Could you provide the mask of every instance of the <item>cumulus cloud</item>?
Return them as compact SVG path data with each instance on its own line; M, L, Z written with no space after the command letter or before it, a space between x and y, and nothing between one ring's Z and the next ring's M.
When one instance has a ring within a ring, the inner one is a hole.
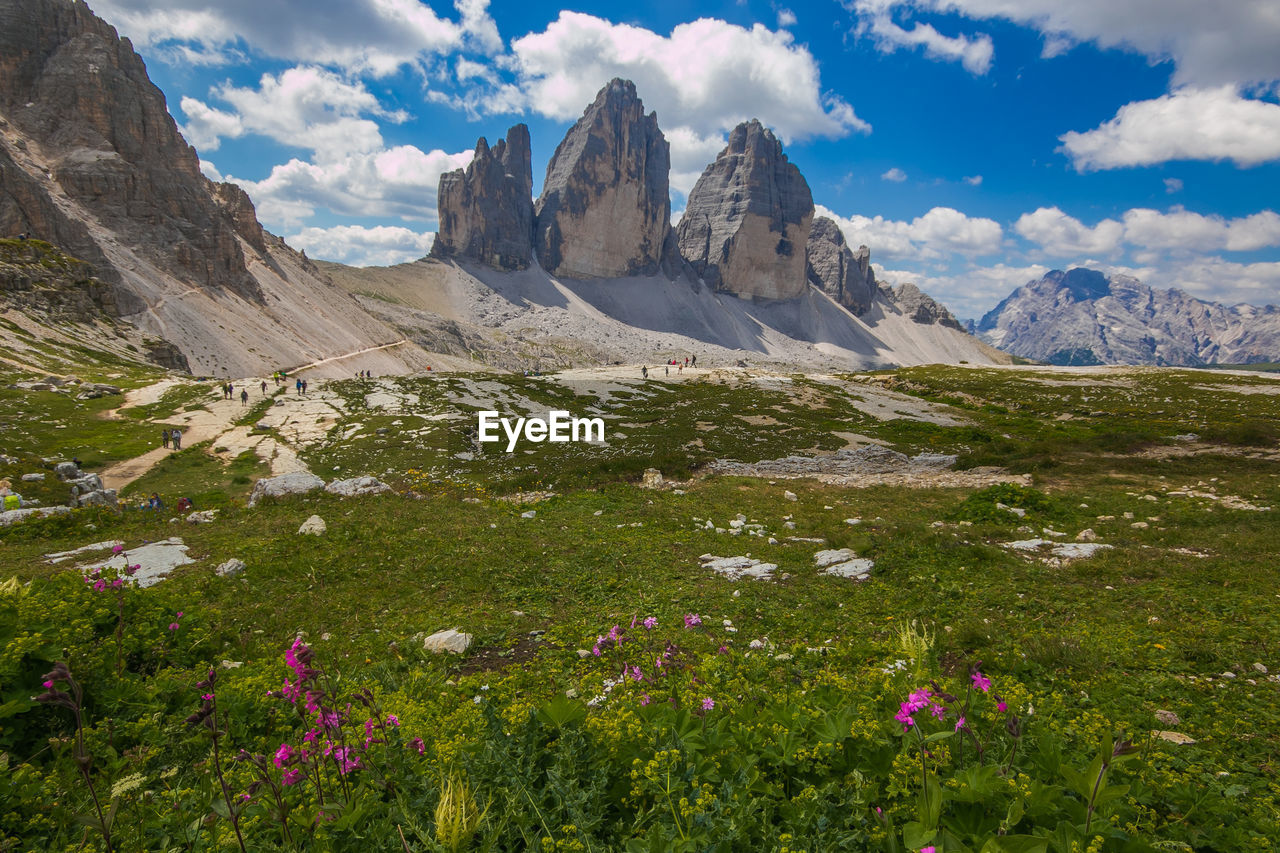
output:
M1053 206L1022 215L1014 225L1015 232L1039 246L1048 255L1055 257L1086 255L1115 256L1126 244L1137 249L1162 252L1199 253L1215 251L1247 251L1280 246L1280 216L1270 210L1232 219L1174 208L1167 212L1144 208L1129 209L1120 220L1105 219L1093 226L1088 226Z
M343 225L329 228L307 227L285 237L286 241L293 247L305 250L310 257L358 266L384 266L408 262L426 256L434 242L435 232L419 233L403 227L393 226L364 227Z
M907 176L903 170L897 167L892 167L880 176L884 180L894 182L902 182L906 180Z
M971 217L951 208L936 207L909 222L890 220L880 216L868 217L858 215L843 217L820 205L816 209L817 215L831 218L839 225L847 240L852 246L866 245L872 249L873 256L886 260L942 260L956 255L973 256L990 254L1000 249L1004 233L999 223L989 218Z
M838 137L871 130L847 102L821 89L819 65L809 50L785 30L772 31L759 23L749 29L707 17L676 26L668 35L565 10L545 30L513 40L508 64L515 77L514 88L496 88L481 95L480 106L488 114L529 109L556 120L575 120L607 81L618 76L634 81L647 110L655 110L672 149L673 185L683 193L723 145L726 132L741 122L756 116L785 142L817 136Z
M923 48L926 56L932 59L960 62L965 69L976 75L985 74L990 68L994 53L993 41L987 34L947 36L941 33L932 24L916 22L908 29L895 22L893 15L894 7L910 5L889 0L854 0L846 5L858 16L857 34L870 36L879 50L886 53L900 49Z
M1165 178L1163 182L1164 182L1166 194L1175 194L1182 191L1184 184L1182 180L1177 178Z
M257 89L241 88L225 84L215 88L212 94L235 108L234 112L223 111L190 97L183 97L180 104L187 120L182 129L189 141L198 148L215 151L222 138L235 138L247 134L263 135L285 145L310 149L321 159L330 160L350 153L377 150L383 143L379 126L370 116L397 123L409 118L403 111L386 111L362 83L349 81L332 72L314 67L295 67L276 75L264 73Z
M974 175L972 176L967 176L963 177L963 181L968 185L977 187L981 185L983 181L983 175Z
M296 158L274 167L269 176L259 181L226 177L242 186L255 202L260 219L271 228L296 229L320 209L347 216L396 217L424 222L434 226L437 221L437 193L439 178L443 172L465 167L474 155L472 150L451 154L438 149L427 153L408 145L372 152L362 152L323 162L306 162Z
M1010 266L1003 263L987 267L974 267L952 274L934 275L907 270L885 269L880 277L895 285L914 283L928 294L948 307L957 317L978 319L1012 291L1028 282L1041 279L1050 268L1039 264L1024 266Z
M777 24L779 28L791 27L797 23L797 17L791 9L787 8L782 8L777 11Z
M488 10L488 0L456 0L457 20L440 17L427 3L414 0L229 0L213 5L204 0L95 0L94 10L143 47L156 48L158 55L212 62L244 45L253 52L292 62L323 64L380 76L391 74L405 65L419 66L429 58L465 49L494 55L502 50L502 41Z
M1173 60L1175 85L1269 84L1280 79L1280 19L1273 0L1232 0L1226 3L1156 0L979 0L846 0L846 5L863 19L868 17L928 13L959 15L975 20L1002 19L1037 30L1045 37L1044 56L1054 56L1066 51L1073 43L1092 42L1103 48L1114 48L1138 52L1154 62Z
M1123 224L1111 219L1106 219L1091 227L1086 226L1079 220L1070 216L1056 207L1044 208L1020 216L1013 226L1015 232L1026 239L1041 246L1049 255L1060 257L1081 254L1112 254L1119 250L1124 230Z
M1280 158L1280 104L1242 97L1234 85L1212 89L1184 88L1155 99L1133 102L1122 106L1114 117L1093 130L1085 132L1069 132L1060 137L1063 151L1071 157L1076 170L1085 171L1149 165L1180 159L1231 160L1240 166L1252 166Z

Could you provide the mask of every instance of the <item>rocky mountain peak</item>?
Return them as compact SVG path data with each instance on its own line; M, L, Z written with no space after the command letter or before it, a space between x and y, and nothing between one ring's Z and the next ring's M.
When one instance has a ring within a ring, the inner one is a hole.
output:
M914 283L904 283L892 288L880 282L879 289L897 309L918 324L927 325L938 324L964 332L964 327L947 308L922 291Z
M812 223L806 247L806 274L809 282L829 295L859 317L868 310L877 293L875 278L870 263L870 250L864 245L855 253L850 249L838 224L828 217L816 217Z
M675 253L670 237L669 146L658 125L656 113L646 113L632 82L616 78L605 85L558 146L549 163L541 195L536 204L535 247L542 267L553 274L574 278L602 278L653 274Z
M797 167L788 160L777 137L754 118L735 127L726 146L704 172L689 195L686 210L676 233L681 254L710 286L749 298L786 299L800 295L806 286L806 247L814 210L810 188Z
M438 195L440 227L429 256L439 259L461 257L477 260L496 269L515 270L527 268L531 259L534 219L530 136L526 125L518 124L508 130L506 138L497 142L491 150L485 137L478 139L473 159L466 169L455 170L441 175Z

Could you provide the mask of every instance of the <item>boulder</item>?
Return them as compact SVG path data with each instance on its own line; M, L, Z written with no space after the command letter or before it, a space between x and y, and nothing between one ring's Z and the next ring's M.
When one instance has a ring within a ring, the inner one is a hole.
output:
M237 576L245 571L246 566L244 562L236 558L232 558L217 566L215 570L216 575L224 578Z
M324 487L326 492L344 497L352 497L362 495L383 493L391 490L391 487L372 476L365 476L343 480L335 480Z
M41 473L28 473L21 476L21 480L24 482L40 482L45 480L45 474Z
M80 478L83 474L79 467L71 462L58 462L54 468L54 473L57 478L64 481L68 481Z
M86 492L77 497L76 502L78 507L95 506L114 507L118 506L119 502L116 490L110 489L99 489Z
M647 468L642 475L641 488L652 489L657 489L662 488L664 480L660 470L653 468Z
M656 113L646 114L633 82L616 79L607 84L558 146L549 163L542 192L536 204L535 247L541 266L553 275L583 279L655 274L666 261L675 259L675 245L670 239L669 146L658 125Z
M215 519L217 510L205 510L203 511L195 511L186 516L186 521L193 524L204 523L212 523Z
M324 520L318 515L311 515L300 527L297 532L301 535L321 535L326 532L327 526Z
M679 252L709 286L748 298L787 299L802 295L808 284L806 276L806 247L814 211L811 190L797 167L790 163L773 133L754 118L735 127L727 146L707 168L689 195L686 209L677 229Z
M445 653L462 654L466 652L472 641L472 635L460 632L454 629L449 629L434 633L423 640L423 646L424 650L438 654Z
M307 493L324 487L325 483L322 479L308 472L292 472L278 476L260 479L256 482L248 500L248 506L253 507L264 498L278 498L290 495Z
M866 312L877 295L877 288L869 258L870 252L866 246L860 246L856 254L850 249L837 223L826 217L818 217L813 220L806 246L806 274L808 281L859 317Z
M59 506L46 507L24 508L0 512L0 526L6 526L26 520L33 517L41 517L64 514L70 512L69 507Z
M534 220L530 139L527 125L518 124L508 130L506 140L499 140L491 150L484 136L478 140L473 161L465 168L441 174L438 193L439 229L429 256L438 259L469 258L499 270L527 269L532 255Z

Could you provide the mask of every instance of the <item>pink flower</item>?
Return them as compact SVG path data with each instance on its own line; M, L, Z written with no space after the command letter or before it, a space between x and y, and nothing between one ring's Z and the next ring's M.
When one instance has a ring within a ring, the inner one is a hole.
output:
M641 695L639 702L641 706L646 706L651 703L652 699L647 693Z
M292 786L302 779L304 775L302 770L298 768L295 768L288 771L283 775L282 782L285 786Z
M179 624L176 622L174 622L169 624L168 629L172 632L176 632L179 628Z
M629 673L632 680L638 682L642 680L643 676L643 672L639 666L632 666Z
M425 752L425 744L422 738L416 737L410 741L410 746L416 750L421 757Z
M907 705L909 706L911 712L922 710L930 703L931 693L928 689L921 688L909 694Z
M595 657L600 657L602 653L598 643L592 647L592 652Z
M908 730L916 724L912 716L913 709L909 703L901 703L900 707L900 711L896 714L894 718L903 725L904 731Z
M936 719L942 719L945 717L946 711L942 705L932 704L929 708L931 715Z
M54 685L54 681L50 680L46 680L41 684L47 689L53 689Z
M650 616L645 619L642 624L646 630L651 630L657 625L657 621L656 617Z
M105 580L97 580L93 585L93 589L100 592L104 590L106 586Z
M386 724L397 728L400 724L397 716L389 714L386 718Z
M112 547L112 554L118 554L122 553L124 549L122 545L118 544Z
M962 714L957 720L955 727L955 731L959 731L966 726L966 719Z
M274 763L278 768L282 768L289 763L293 756L293 749L286 743L282 743L278 750L274 753Z
M702 700L701 706L704 711L708 711L714 709L715 703L713 699L709 697L707 697Z
M250 794L246 793L245 793L241 795L242 802L243 801L249 801L251 798Z
M989 691L991 686L990 680L979 671L975 670L971 677L974 687L985 693Z
M619 639L620 626L616 624L611 628L608 637L615 642Z
M179 619L183 618L184 614L185 616L184 611L178 611L175 618Z
M936 853L936 849L934 845L929 845L931 846L922 847L919 853Z
M375 726L374 720L370 718L366 720L364 727L366 737L370 737Z
M112 581L111 586L114 589L118 589L124 585L124 580L120 578L117 578Z
M1002 713L1007 712L1007 703L1003 701L999 701L997 704L997 710Z
M215 697L213 693L202 694L202 699L208 701L213 701Z
M684 617L684 625L686 629L693 627L702 625L702 618L697 614L686 614Z

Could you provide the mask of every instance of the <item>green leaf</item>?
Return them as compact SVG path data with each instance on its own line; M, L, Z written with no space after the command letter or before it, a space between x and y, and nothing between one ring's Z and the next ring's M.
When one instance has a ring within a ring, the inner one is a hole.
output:
M567 726L583 719L588 715L585 705L563 696L558 696L539 708L537 714L540 720L559 729L563 729Z
M903 845L908 850L918 850L923 847L928 846L934 841L937 835L936 829L926 828L920 821L912 821L903 825Z
M1048 839L1025 835L1007 835L989 839L981 849L980 853L1047 853L1049 843Z

